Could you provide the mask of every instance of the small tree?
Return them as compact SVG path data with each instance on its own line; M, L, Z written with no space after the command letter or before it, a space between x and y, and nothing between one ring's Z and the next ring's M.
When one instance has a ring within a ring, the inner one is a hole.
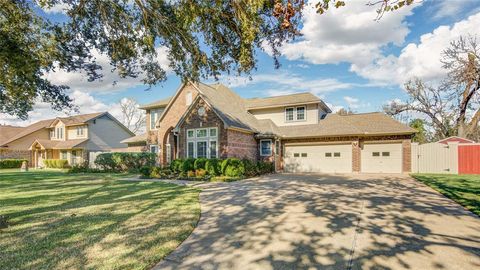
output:
M421 119L415 119L410 122L409 126L417 130L417 132L413 138L412 140L415 142L421 143L421 144L429 142L428 141L428 132L426 129L425 125L425 121Z

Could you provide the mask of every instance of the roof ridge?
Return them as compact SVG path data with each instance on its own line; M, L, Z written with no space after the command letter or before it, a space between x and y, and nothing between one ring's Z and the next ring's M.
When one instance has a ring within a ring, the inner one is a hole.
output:
M278 95L266 97L259 97L247 98L243 98L246 100L263 99L273 98L280 97L285 97L299 95L309 94L314 96L318 98L317 96L310 92L306 91L304 92L303 92L288 94Z

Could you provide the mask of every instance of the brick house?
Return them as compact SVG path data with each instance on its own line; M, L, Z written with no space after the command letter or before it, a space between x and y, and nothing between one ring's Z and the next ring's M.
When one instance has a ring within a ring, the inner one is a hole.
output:
M291 172L330 172L337 173L360 172L370 172L401 173L410 171L410 142L415 130L382 113L372 113L345 115L333 114L328 106L319 98L309 93L305 93L265 98L244 99L222 84L189 83L182 84L171 98L161 100L142 106L147 115L147 133L132 141L122 141L133 147L136 144L145 143L145 150L158 153L160 164L168 164L172 159L190 157L223 158L234 157L255 160L267 160L275 162L276 169Z

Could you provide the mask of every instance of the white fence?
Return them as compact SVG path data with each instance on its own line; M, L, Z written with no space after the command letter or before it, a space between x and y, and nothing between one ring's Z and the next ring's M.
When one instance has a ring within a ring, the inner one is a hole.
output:
M412 155L411 159L412 163L412 173L435 173L454 174L458 174L458 143L454 142L447 145L439 143L431 143L419 145L418 143L412 143Z

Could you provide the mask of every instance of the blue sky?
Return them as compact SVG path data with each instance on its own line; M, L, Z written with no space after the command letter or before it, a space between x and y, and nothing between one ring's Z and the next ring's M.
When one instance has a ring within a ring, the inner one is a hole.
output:
M303 37L282 47L281 68L275 69L268 51L257 50L258 68L251 73L251 80L245 76L222 76L219 81L229 86L243 97L260 97L308 91L320 97L335 110L342 108L349 108L356 112L368 112L381 110L382 106L390 101L398 99L403 100L407 98L401 86L410 78L417 76L427 81L438 81L444 74L439 60L441 51L454 39L466 34L477 34L480 27L480 0L445 0L416 2L415 6L404 8L394 13L385 14L379 22L374 21L376 14L374 8L365 6L368 0L347 1L347 6L341 9L329 11L327 15L319 15L307 9L304 17ZM82 74L69 74L58 72L48 76L52 81L71 85L71 93L82 112L90 112L96 110L107 110L118 115L118 102L125 97L135 98L140 104L147 103L172 95L180 83L179 78L170 72L167 81L148 90L135 79L121 80L114 87L111 83L119 78L114 74L107 74L102 82L89 83L82 79ZM28 121L20 121L5 115L0 115L0 123L23 125L43 118L62 114L53 111L45 104L38 104ZM62 18L61 9L56 8L45 13L50 19L57 20ZM164 51L169 48L160 48L159 63L166 63ZM106 58L99 56L101 62L108 63Z

